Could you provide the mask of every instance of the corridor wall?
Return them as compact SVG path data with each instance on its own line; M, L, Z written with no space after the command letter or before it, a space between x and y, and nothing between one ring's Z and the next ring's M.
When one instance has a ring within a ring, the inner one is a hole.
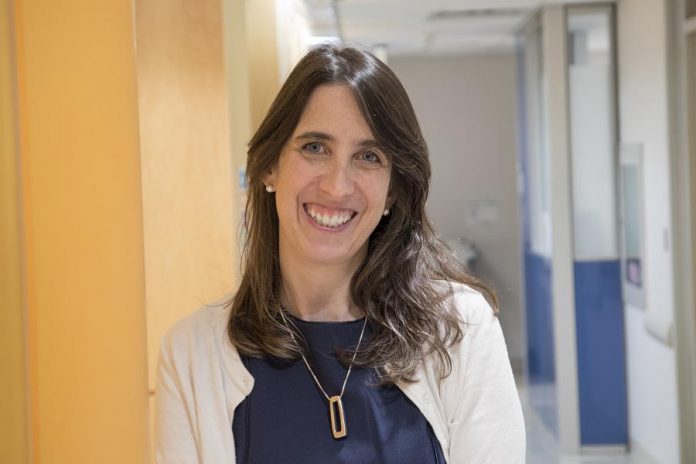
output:
M282 52L277 43L277 29L284 19L278 16L276 0L201 0L194 8L161 0L137 0L135 4L140 137L142 176L150 410L154 420L156 376L160 339L173 323L208 303L225 301L235 290L239 276L240 252L244 242L245 172L247 143L280 87L278 64Z
M672 265L670 191L670 120L669 116L667 38L668 30L666 12L668 0L633 0L629 2L620 2L617 7L617 30L619 69L619 121L622 144L639 143L643 146L644 174L641 183L644 189L645 207L645 260L647 264L644 274L646 311L627 303L624 308L626 325L627 375L629 394L629 426L632 444L635 449L643 450L661 463L674 464L679 462L679 434L675 350L646 331L646 319L651 312L664 320L672 320L675 308Z
M160 338L174 322L205 304L219 299L234 289L237 272L236 176L232 168L227 84L223 36L222 4L220 0L205 0L190 8L163 0L137 0L135 5L140 141L143 207L144 258L148 339L149 389L153 408Z
M144 463L148 455L147 382L142 226L135 62L133 43L133 12L131 3L116 0L44 2L35 0L16 0L13 21L16 66L20 201L22 273L26 333L31 463L35 464Z

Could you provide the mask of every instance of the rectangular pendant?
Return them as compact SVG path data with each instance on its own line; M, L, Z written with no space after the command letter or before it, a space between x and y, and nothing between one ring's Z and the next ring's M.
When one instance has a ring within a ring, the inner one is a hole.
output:
M330 418L333 437L336 439L345 437L347 433L345 421L343 405L340 396L334 396L329 399ZM338 422L336 416L338 414Z

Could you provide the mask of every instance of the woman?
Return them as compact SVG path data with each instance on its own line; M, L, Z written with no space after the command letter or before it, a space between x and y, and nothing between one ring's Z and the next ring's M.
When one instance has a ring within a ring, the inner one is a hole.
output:
M156 402L158 406L157 463L444 463L524 463L525 443L523 418L491 289L458 268L435 235L425 213L430 171L427 149L407 95L392 70L371 55L355 49L326 45L310 51L293 70L250 143L248 155L247 240L241 286L227 304L206 307L176 324L162 340Z

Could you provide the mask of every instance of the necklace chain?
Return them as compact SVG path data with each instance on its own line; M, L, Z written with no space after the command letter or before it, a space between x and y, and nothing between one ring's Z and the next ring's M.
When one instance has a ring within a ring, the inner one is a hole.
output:
M338 398L342 398L345 390L350 373L364 334L367 322L367 318L366 316L363 325L357 345L352 358ZM301 349L300 353L305 365L310 373L316 384L328 401L331 401L331 399L322 386L307 360ZM280 313L283 320L284 324L289 331L292 339L297 348L300 349L299 345L295 337L293 330L291 330L288 324L284 312L285 312L281 307Z

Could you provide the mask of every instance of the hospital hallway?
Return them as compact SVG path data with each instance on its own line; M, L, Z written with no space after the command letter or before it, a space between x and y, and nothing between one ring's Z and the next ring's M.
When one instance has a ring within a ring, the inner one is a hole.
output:
M252 198L247 169L248 145L292 69L311 47L328 43L363 49L385 63L405 89L426 143L431 170L425 208L432 228L467 272L496 288L499 320L524 409L528 464L696 464L696 0L99 0L0 0L0 464L154 464L158 363L164 335L176 321L236 290L241 280L244 247L248 240L247 199Z
M529 402L527 387L522 380L518 379L518 389L524 413L527 438L527 463L588 464L658 464L655 460L638 450L622 450L611 452L603 450L597 450L590 453L580 453L576 454L564 453L560 448L557 438L550 432Z

